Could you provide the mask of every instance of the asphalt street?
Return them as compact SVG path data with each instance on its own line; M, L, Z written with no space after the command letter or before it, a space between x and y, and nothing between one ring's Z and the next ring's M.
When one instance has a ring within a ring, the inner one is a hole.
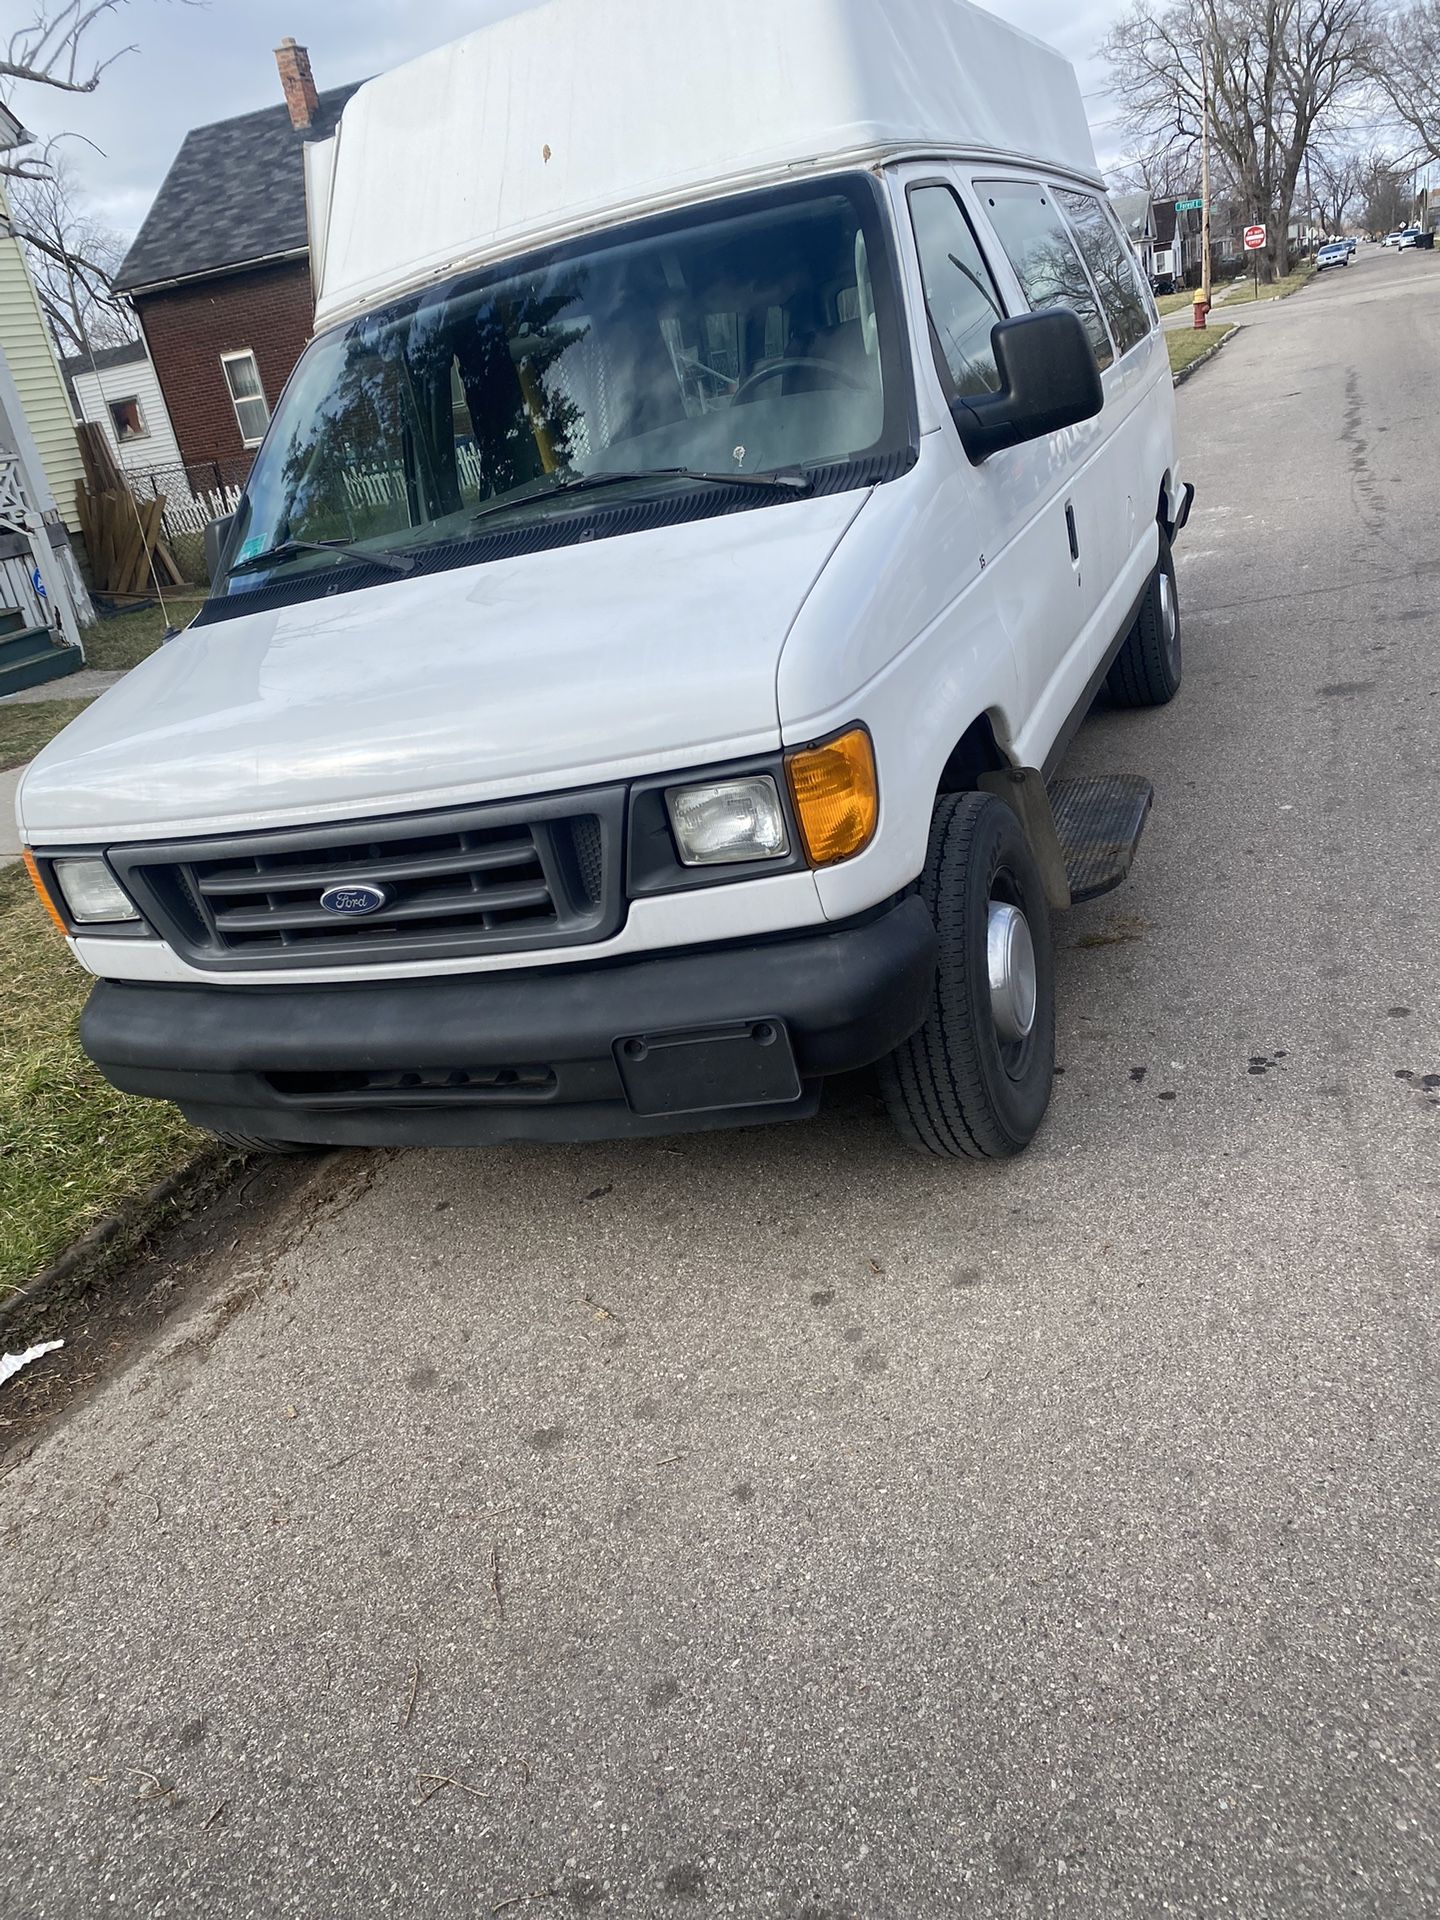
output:
M1440 1051L1440 514L1440 259L1374 251L1291 300L1266 305L1176 399L1197 508L1180 552L1187 684L1164 712L1096 714L1074 746L1073 771L1145 771L1158 797L1130 884L1060 922L1060 1063L1051 1119L1028 1157L993 1169L908 1156L861 1082L809 1126L636 1145L335 1157L330 1197L283 1243L217 1286L3 1480L0 1909L6 1916L737 1915L792 1920L942 1916L1420 1916L1439 1912L1436 1670Z

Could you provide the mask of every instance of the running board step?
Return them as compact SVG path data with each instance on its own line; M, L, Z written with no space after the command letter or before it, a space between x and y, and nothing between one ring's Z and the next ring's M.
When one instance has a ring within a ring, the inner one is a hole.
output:
M1153 787L1147 780L1132 774L1058 780L1049 787L1049 797L1074 904L1095 898L1119 886L1127 876L1153 800Z

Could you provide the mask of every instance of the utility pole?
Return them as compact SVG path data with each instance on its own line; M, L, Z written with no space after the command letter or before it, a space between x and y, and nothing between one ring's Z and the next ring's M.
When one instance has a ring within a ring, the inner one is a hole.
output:
M1309 148L1307 143L1304 162L1305 169L1307 224L1311 231L1309 237L1313 239L1319 238L1316 231L1315 208L1311 179L1311 162Z
M1210 118L1210 85L1208 51L1202 46L1203 77L1202 82L1203 105L1202 110L1202 275L1201 292L1205 308L1208 312L1212 294L1211 271L1211 204L1209 142Z

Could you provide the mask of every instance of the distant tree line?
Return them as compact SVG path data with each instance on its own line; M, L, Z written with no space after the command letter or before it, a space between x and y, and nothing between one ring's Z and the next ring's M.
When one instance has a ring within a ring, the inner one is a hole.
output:
M1291 223L1298 215L1333 233L1358 218L1368 230L1390 229L1409 214L1414 166L1440 154L1440 0L1416 0L1395 7L1380 0L1190 0L1158 9L1136 1L1101 43L1122 125L1138 145L1129 178L1159 197L1198 191L1201 124L1208 96L1213 202L1227 201L1267 229L1266 266L1276 278L1288 271ZM1387 149L1363 138L1381 123L1395 127L1396 143Z

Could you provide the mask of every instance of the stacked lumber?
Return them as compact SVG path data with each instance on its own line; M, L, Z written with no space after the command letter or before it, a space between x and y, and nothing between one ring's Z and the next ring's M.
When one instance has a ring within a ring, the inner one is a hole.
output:
M99 424L81 421L76 428L86 479L76 481L77 510L90 562L93 585L97 591L118 595L148 595L155 586L184 585L183 576L163 536L164 495L137 499L129 487Z

